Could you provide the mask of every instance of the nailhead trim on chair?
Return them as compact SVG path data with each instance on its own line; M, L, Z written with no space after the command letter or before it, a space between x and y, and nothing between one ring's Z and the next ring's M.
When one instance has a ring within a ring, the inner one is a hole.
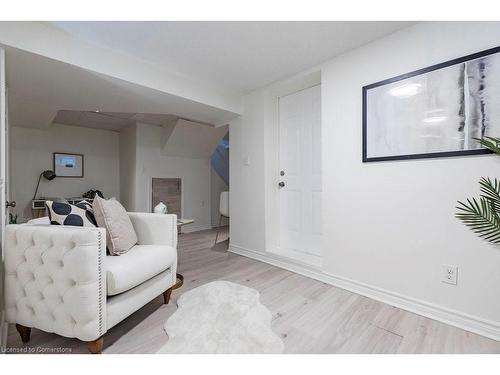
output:
M49 226L10 225L6 227L5 269L6 321L29 327L36 328L70 337L76 337L86 341L102 336L106 330L106 315L104 286L105 280L102 274L104 269L104 245L102 230L83 228L68 228ZM94 255L94 268L78 264L78 259L91 259ZM78 301L98 304L93 312L85 306L78 310ZM75 273L70 272L68 267L73 267Z
M102 256L103 252L102 245L102 235L101 231L99 231L98 236L98 246L99 250L98 261L98 271L99 301L99 331L100 337L103 333L102 329L103 323L103 319L102 306L105 302L104 300L102 280L102 265L103 261Z

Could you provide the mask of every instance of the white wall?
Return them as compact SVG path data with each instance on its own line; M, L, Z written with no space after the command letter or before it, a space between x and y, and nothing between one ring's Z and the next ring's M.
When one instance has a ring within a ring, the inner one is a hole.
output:
M224 191L228 191L229 187L213 168L210 168L210 180L211 186L210 190L211 194L211 223L212 227L219 226L219 222L220 216L219 211L220 197L220 193ZM228 225L228 218L223 217L221 222L221 226Z
M475 315L500 322L500 300L496 286L500 285L500 251L480 240L454 218L456 200L478 194L477 181L482 176L496 176L500 166L500 159L493 156L461 157L457 158L362 164L361 159L361 86L380 80L496 46L500 36L500 23L469 24L445 23L418 25L348 54L326 65L323 70L323 107L324 189L329 192L325 196L325 269L332 273ZM440 282L442 263L459 265L459 283L456 288ZM359 227L364 235L359 236Z
M361 87L365 85L496 46L500 38L500 23L421 23L331 60L317 69L321 71L322 91L324 264L318 275L326 280L345 280L344 285L355 285L382 299L391 297L416 306L416 311L436 316L478 331L491 329L492 335L500 338L500 301L498 290L500 283L500 250L479 239L454 218L456 200L478 194L477 180L482 176L497 176L500 169L500 158L491 155L362 164L361 158ZM276 199L273 172L277 143L266 139L266 134L271 134L276 121L266 108L273 100L278 84L246 96L242 119L231 123L231 246L234 251L246 251L253 256L267 259L268 252L275 244L263 224L270 228L274 210L268 209ZM443 263L459 266L458 286L451 286L440 282ZM250 166L243 166L242 161L248 155L251 161Z
M201 159L167 156L161 153L162 127L144 124L137 124L136 178L135 211L151 212L151 181L152 177L165 178L182 178L182 210L184 218L194 219L195 223L183 228L187 231L206 229L211 228L210 193L210 169L209 159Z
M89 43L66 32L47 22L31 21L0 22L0 43L66 63L142 86L147 87L182 98L187 99L193 103L204 104L208 107L215 107L235 114L239 113L240 105L239 97L211 85L202 84L199 80L175 73L158 65L151 64L127 54Z
M119 134L114 132L63 125L53 124L49 129L43 130L29 128L11 127L11 136L10 140L11 160L10 178L11 184L11 199L17 202L16 208L10 211L19 214L18 223L31 218L31 202L39 175L42 171L53 168L53 152L84 153L84 178L57 178L51 181L41 180L38 196L59 197L71 197L80 196L91 188L101 190L106 197L114 197L120 198L119 169Z
M264 134L264 95L259 92L244 97L244 113L241 117L231 121L229 127L231 147L230 154L230 184L231 189L230 198L230 238L231 244L244 248L262 252L266 250L265 234L266 230L265 221L265 183Z
M121 202L127 211L135 211L136 203L136 136L137 129L135 123L133 126L129 126L123 129L119 134L119 145L120 167L120 196Z
M38 196L69 197L78 196L92 188L101 190L107 198L114 196L121 200L127 210L147 212L151 212L151 177L181 177L183 182L183 217L195 219L195 223L184 228L188 231L206 229L212 227L211 196L212 183L216 194L227 188L211 177L210 159L189 158L166 156L161 153L161 127L143 124L127 127L121 133L64 125L54 124L47 130L16 127L11 127L11 198L19 204L13 211L19 214L19 222L31 219L31 202L36 182L41 171L52 168L52 153L56 151L82 153L85 157L85 178L57 178L50 182L41 180Z

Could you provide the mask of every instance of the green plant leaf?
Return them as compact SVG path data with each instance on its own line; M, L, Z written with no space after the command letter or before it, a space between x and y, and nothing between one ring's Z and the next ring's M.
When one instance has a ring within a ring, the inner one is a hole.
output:
M480 139L481 138L473 138L476 140L484 147L495 153L500 155L500 138L496 137L487 137L487 136Z
M488 177L489 178L482 177L479 182L481 192L481 196L489 200L494 207L496 212L500 212L500 182L496 178L492 180Z
M493 243L500 243L500 218L499 218L494 204L489 198L482 197L477 200L475 198L467 199L467 203L458 202L459 206L455 207L460 211L455 216L482 238Z

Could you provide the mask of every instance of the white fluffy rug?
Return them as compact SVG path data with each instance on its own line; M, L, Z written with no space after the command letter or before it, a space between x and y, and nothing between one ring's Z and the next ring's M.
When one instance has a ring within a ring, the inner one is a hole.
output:
M237 284L225 281L215 281L196 288L181 295L177 302L178 308L165 324L164 328L169 337L168 342L157 353L237 353L241 354L254 353L283 353L284 345L282 341L271 329L271 312L259 302L259 291Z

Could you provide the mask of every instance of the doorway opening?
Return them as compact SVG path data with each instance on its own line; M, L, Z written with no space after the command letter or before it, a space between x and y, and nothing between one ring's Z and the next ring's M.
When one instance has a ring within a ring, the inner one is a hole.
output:
M223 250L227 250L229 243L229 188L229 149L230 151L229 130L218 144L211 157L211 203L212 227L217 230L215 241L214 248Z

